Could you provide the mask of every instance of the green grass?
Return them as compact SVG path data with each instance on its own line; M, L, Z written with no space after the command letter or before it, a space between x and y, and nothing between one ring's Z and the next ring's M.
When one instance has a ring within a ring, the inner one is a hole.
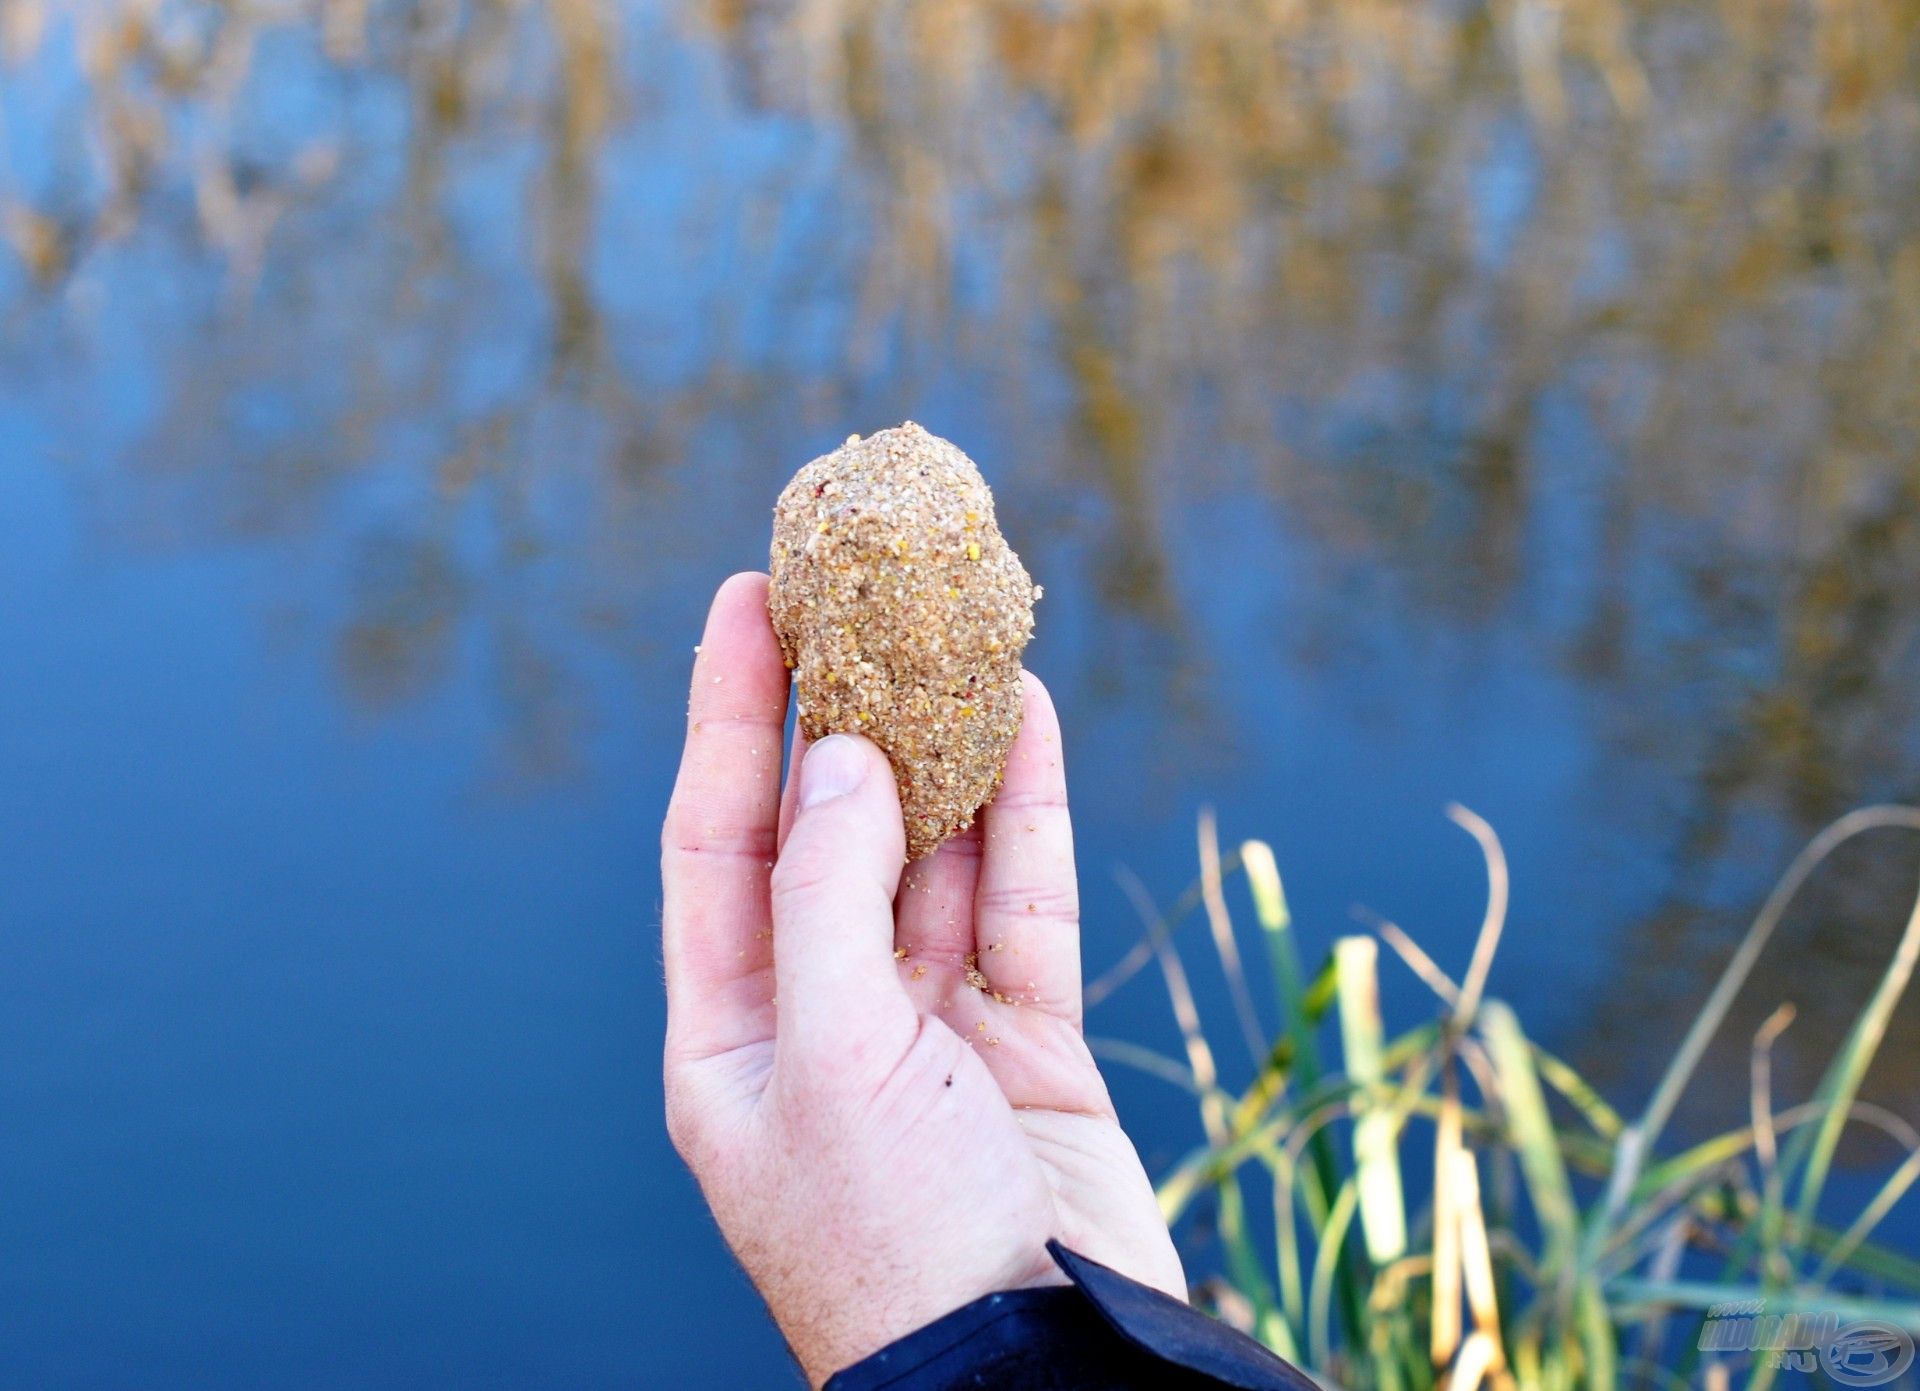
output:
M1920 1177L1920 1148L1910 1127L1858 1101L1859 1088L1920 957L1920 899L1877 986L1809 1101L1777 1111L1771 1094L1771 1045L1793 1014L1779 1009L1753 1039L1750 1123L1671 1152L1661 1144L1710 1042L1797 892L1835 847L1869 830L1920 829L1920 810L1889 806L1859 810L1829 827L1790 865L1675 1046L1672 1060L1642 1113L1624 1117L1568 1064L1539 1048L1509 1005L1483 994L1507 914L1508 868L1493 828L1462 807L1448 814L1478 842L1488 868L1489 901L1475 949L1458 983L1391 922L1340 940L1319 972L1305 972L1275 856L1257 840L1223 856L1210 815L1200 821L1200 880L1163 915L1135 880L1126 885L1148 928L1142 946L1088 990L1091 1003L1149 960L1158 960L1184 1040L1184 1062L1130 1043L1093 1039L1097 1053L1179 1085L1196 1097L1206 1142L1160 1178L1157 1195L1170 1224L1206 1205L1225 1258L1226 1288L1214 1290L1214 1307L1279 1352L1351 1391L1515 1386L1546 1391L1682 1383L1700 1370L1693 1349L1706 1307L1720 1301L1765 1300L1769 1311L1828 1310L1920 1331L1920 1263L1871 1240L1876 1225ZM1181 921L1202 909L1255 1070L1244 1090L1226 1090L1176 942ZM1865 1120L1902 1139L1910 1153L1843 1228L1822 1222L1822 1198L1844 1127ZM1247 984L1227 891L1237 876L1251 898L1279 1004L1279 1028L1262 1028ZM1394 1035L1382 1019L1377 974L1381 942L1435 991L1437 1012ZM1431 1191L1413 1192L1401 1165L1417 1145L1430 1153ZM1321 1024L1337 1019L1340 1058L1321 1058ZM1251 1191L1272 1194L1273 1222L1247 1201ZM1756 1365L1747 1384L1764 1389L1776 1374Z

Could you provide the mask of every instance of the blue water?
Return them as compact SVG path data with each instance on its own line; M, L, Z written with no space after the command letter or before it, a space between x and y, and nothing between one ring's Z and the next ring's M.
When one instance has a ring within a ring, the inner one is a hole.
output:
M511 12L507 59L474 37L470 104L443 123L426 101L433 70L384 22L365 61L330 62L303 23L265 31L224 127L185 99L171 128L184 149L218 128L245 186L282 201L259 243L204 225L185 154L169 155L123 231L95 235L108 181L84 133L115 87L80 77L75 31L59 25L0 91L0 186L65 220L71 263L37 280L24 257L0 263L0 1384L39 1387L667 1387L783 1385L785 1355L668 1146L660 1120L657 837L702 610L725 574L764 563L769 503L790 471L850 433L914 418L974 453L1046 598L1030 660L1061 704L1082 861L1089 974L1117 961L1139 933L1112 871L1127 865L1167 902L1191 880L1195 813L1274 844L1312 960L1369 907L1405 925L1449 971L1464 970L1485 893L1478 852L1440 811L1458 799L1498 827L1515 874L1514 912L1490 988L1626 1105L1645 1094L1745 916L1796 846L1831 813L1916 788L1904 406L1886 406L1842 502L1810 502L1813 447L1846 404L1806 360L1838 372L1864 350L1822 314L1883 314L1892 280L1807 257L1689 347L1658 333L1666 203L1564 226L1546 194L1565 179L1507 77L1485 77L1450 118L1485 137L1419 175L1433 210L1470 213L1457 245L1366 201L1406 175L1418 107L1312 185L1354 263L1216 294L1203 254L1309 236L1255 175L1226 192L1175 162L1170 205L1100 182L1150 131L1088 156L1055 118L1013 111L1004 167L980 178L938 108L919 126L801 102L752 36L639 10L610 12L606 67L566 54L536 15ZM1746 1034L1781 998L1811 993L1781 1087L1802 1096L1891 947L1910 887L1789 930L1702 1088L1704 1126L1743 1119ZM1121 1110L1155 1173L1200 1140L1187 1100L1157 1080L1112 1070ZM1163 992L1143 975L1094 1011L1089 1031L1177 1051ZM1566 243L1583 274L1545 277L1602 324L1541 347L1527 299ZM1872 1094L1910 1117L1920 1028L1903 1006ZM1662 377L1724 388L1725 443L1659 408ZM1384 1007L1403 1026L1431 1014L1432 996L1389 961ZM1219 1050L1244 1077L1218 972L1198 966ZM1888 1162L1868 1149L1835 1199L1859 1201ZM1912 181L1891 180L1879 216L1913 227ZM948 150L947 203L924 193L925 150ZM586 70L614 93L604 116L577 112ZM1183 1228L1195 1277L1214 1262L1202 1221ZM1912 863L1884 846L1875 872L1904 883ZM1889 1235L1910 1250L1920 1229L1909 1201ZM1155 262L1162 232L1196 253Z

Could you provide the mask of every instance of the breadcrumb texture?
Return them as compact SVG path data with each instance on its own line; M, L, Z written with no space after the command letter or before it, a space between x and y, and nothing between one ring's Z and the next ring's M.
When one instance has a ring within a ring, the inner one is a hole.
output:
M1022 718L1021 655L1033 631L1033 605L1041 594L997 526L991 493L973 462L958 447L910 422L848 443L803 467L784 490L775 507L769 604L772 622L797 683L799 728L812 741L837 732L865 734L887 753L899 786L909 860L920 858L969 826L997 789Z

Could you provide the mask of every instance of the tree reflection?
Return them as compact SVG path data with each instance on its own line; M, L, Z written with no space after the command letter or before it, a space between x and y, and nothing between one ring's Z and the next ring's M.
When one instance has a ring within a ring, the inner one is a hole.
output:
M582 632L633 648L672 564L737 497L716 483L690 528L663 476L694 459L760 500L794 462L794 431L902 417L940 383L1003 426L1040 565L1079 566L1108 653L1102 676L1198 727L1211 719L1191 617L1212 558L1180 543L1184 520L1224 494L1258 508L1316 581L1281 601L1301 659L1336 662L1376 631L1511 627L1603 698L1615 745L1684 806L1618 807L1635 837L1672 836L1673 897L1649 908L1619 996L1661 1001L1677 934L1696 942L1739 911L1796 843L1844 806L1914 786L1920 344L1920 104L1913 0L1761 5L1613 1L990 4L716 0L677 14L577 0L291 0L283 5L127 0L55 10L31 0L1 10L10 71L0 212L19 269L8 312L32 336L95 293L152 329L160 411L112 480L113 515L138 527L323 536L349 579L336 649L342 682L374 705L409 698L447 678L461 631L480 631L521 768L565 768L586 717L569 691ZM176 302L126 306L157 273ZM1810 929L1801 949L1842 960L1845 946ZM1792 983L1786 951L1754 1008ZM1819 1010L1793 1032L1822 1053Z

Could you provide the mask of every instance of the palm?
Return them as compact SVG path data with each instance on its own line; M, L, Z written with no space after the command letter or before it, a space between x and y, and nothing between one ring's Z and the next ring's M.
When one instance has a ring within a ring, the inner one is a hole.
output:
M911 950L900 962L901 980L922 1015L937 1019L972 1048L960 1067L983 1073L989 1084L963 1093L970 1100L951 1140L979 1172L1003 1175L996 1212L1017 1242L1023 1225L1037 1221L1071 1248L1106 1264L1131 1266L1148 1282L1184 1298L1184 1281L1137 1154L1118 1123L1103 1080L1075 1021L1012 996L999 1000L972 967L919 959ZM969 853L950 845L932 857L924 877L932 884L949 870L941 861ZM1159 1250L1164 1258L1156 1271L1138 1265L1141 1250ZM945 1143L940 1137L921 1135L930 1148Z
M1050 1206L1049 1232L1094 1259L1111 1259L1166 1240L1144 1169L1118 1122L1105 1084L1081 1032L1078 902L1057 720L1043 689L1029 676L1028 719L1009 757L1006 785L973 829L905 869L895 901L895 953L901 984L920 1015L938 1020L965 1044L992 1085L966 1089L965 1120L952 1140L980 1172L1022 1176L1017 1188L1002 1190L1000 1208L1012 1222L1027 1199ZM1157 1282L1183 1297L1178 1265L1168 1245L1166 1271ZM803 739L794 749L793 767L804 753Z

